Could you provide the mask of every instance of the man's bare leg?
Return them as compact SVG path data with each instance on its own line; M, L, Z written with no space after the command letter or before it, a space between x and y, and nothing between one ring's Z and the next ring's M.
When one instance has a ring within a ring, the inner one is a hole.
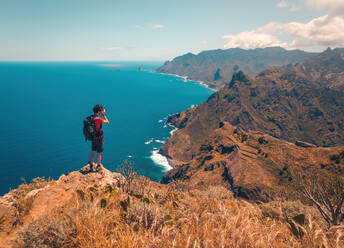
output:
M95 151L91 151L90 159L90 163L93 164L94 163L94 159Z
M93 168L95 164L94 162L94 159L95 151L91 151L90 160L90 170L92 171L95 169Z
M100 166L101 164L101 153L97 152L97 166Z

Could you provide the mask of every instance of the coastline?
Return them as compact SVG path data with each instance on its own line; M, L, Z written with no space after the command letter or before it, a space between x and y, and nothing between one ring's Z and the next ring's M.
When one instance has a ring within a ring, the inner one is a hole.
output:
M184 79L184 82L195 82L204 87L210 90L215 92L219 90L218 89L210 88L204 81L196 80L192 80L187 77L189 76L184 76L176 74L168 73L156 72L155 70L155 73L165 75L173 76L175 77Z
M164 172L165 173L175 168L173 161L167 156L161 152L161 147L157 148L152 147L154 148L153 149L149 158L157 165L166 169ZM166 117L166 121L164 122L164 126L174 128L169 132L170 134L170 136L166 139L168 139L174 135L172 134L178 130L178 128L167 122L168 117L173 114L171 114L164 118L165 119ZM153 142L164 144L166 142L153 138L152 138L145 142L147 145Z
M152 149L150 158L154 163L166 169L165 173L175 168L175 161L162 152L161 147L159 148L154 148ZM203 87L215 92L217 89L210 88L207 84L202 81L192 80L188 79L188 76L183 76L176 74L166 73L162 73L156 72L154 69L153 73L155 73L163 75L173 76L174 77L181 78L186 82L193 82L197 83ZM170 135L167 139L167 140L172 137L174 133L179 129L167 121L169 116L173 115L175 114L170 114L166 117L166 120L164 124L164 126L168 126L174 128L170 131ZM151 139L144 143L149 144L152 142L157 141L153 138L152 137ZM192 108L197 106L191 106L191 108ZM158 121L161 122L161 120Z

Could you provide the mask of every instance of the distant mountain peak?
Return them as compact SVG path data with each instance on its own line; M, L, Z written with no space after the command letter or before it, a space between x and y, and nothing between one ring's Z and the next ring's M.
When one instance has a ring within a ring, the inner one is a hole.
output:
M332 51L332 50L329 46L323 53L333 52Z
M237 72L234 72L232 78L232 79L229 85L229 87L232 87L235 83L236 82L247 82L251 79L241 70Z

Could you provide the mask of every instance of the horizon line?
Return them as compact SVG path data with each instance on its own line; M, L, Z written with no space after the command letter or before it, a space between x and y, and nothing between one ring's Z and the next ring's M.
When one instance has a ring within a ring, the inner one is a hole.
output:
M51 62L163 62L167 60L0 60L0 63L16 63L18 62L23 63L28 62L26 63L30 63Z

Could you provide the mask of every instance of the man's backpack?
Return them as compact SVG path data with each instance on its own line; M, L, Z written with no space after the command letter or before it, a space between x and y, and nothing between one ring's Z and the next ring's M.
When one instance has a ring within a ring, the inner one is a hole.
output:
M86 117L84 120L83 134L84 134L86 140L93 141L97 139L101 134L101 133L97 131L94 119L95 116L93 115ZM100 131L101 128L99 128L99 131Z

